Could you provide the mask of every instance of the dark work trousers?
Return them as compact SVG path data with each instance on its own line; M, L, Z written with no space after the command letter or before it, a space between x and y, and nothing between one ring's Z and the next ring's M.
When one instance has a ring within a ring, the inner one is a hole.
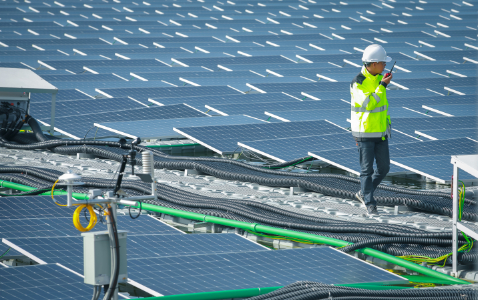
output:
M376 201L374 200L373 193L377 187L390 170L390 161L388 140L375 142L357 142L361 168L360 178L361 182L361 190L363 197L366 206L372 205L376 206ZM373 167L375 158L377 169L374 171Z

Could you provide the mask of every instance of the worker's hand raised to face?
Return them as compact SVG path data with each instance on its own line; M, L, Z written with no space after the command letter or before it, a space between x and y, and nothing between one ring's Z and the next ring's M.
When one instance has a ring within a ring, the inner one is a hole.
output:
M391 74L387 77L382 78L382 79L381 81L387 84L387 85L391 83L390 82L393 76L393 74Z

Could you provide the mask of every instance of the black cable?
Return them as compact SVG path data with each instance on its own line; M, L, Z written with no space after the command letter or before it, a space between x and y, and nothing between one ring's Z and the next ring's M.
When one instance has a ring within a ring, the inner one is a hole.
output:
M141 201L137 201L139 202L139 211L138 213L134 218L131 214L131 206L128 207L128 211L130 216L132 219L136 219L139 218L140 214L141 216L142 208L142 203Z
M119 239L117 229L116 219L115 219L113 211L110 206L108 210L111 224L113 236L114 244L113 250L115 255L115 265L110 283L107 292L104 297L104 300L111 300L117 288L118 281L120 268L120 260Z

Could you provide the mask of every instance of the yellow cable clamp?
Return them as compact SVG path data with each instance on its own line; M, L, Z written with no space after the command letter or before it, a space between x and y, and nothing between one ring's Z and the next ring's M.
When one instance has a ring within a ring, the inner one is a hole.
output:
M83 204L79 206L78 206L75 211L73 215L73 223L76 228L80 231L82 232L86 232L92 230L95 226L97 222L97 217L92 205L88 204ZM88 226L85 229L80 222L80 214L84 208L87 208L90 214L90 218Z

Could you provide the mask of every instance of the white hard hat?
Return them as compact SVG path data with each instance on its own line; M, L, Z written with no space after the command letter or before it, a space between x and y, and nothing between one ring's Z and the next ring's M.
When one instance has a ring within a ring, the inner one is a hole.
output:
M380 45L376 44L372 44L365 49L363 53L362 60L364 62L390 62L391 58L387 56L385 49Z

